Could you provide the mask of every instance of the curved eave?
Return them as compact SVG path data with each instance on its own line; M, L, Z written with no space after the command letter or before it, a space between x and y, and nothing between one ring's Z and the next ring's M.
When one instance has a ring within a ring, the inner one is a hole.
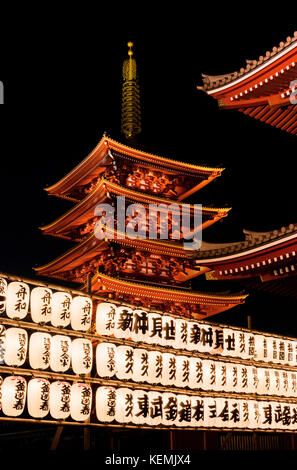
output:
M109 150L115 150L128 157L132 157L149 165L156 164L168 170L175 171L187 171L199 175L203 175L206 179L210 177L212 179L220 175L225 168L215 168L196 165L185 163L137 150L117 142L108 137L104 136L92 152L79 164L70 172L56 183L44 189L50 194L62 196L70 192L72 188L79 184L89 174L96 169L101 166L101 171L104 171L104 165L107 166L107 159Z
M147 204L164 204L167 206L178 204L179 210L194 211L194 206L177 202L172 202L167 199L149 195L125 188L102 178L94 190L81 201L67 212L53 222L40 228L45 234L48 234L64 237L64 233L70 230L74 227L78 227L94 216L94 209L96 205L105 201L107 196L108 192L112 192L120 196L124 196L136 202ZM202 216L205 215L210 218L202 224L202 230L222 218L227 216L231 208L212 208L202 206Z
M130 294L153 299L159 299L165 301L209 305L216 305L222 307L230 308L231 304L233 306L243 303L248 295L246 294L235 295L213 294L209 294L198 292L188 292L177 290L146 285L139 283L117 279L98 272L92 279L92 292L97 293L103 290L110 292L117 292L125 294Z

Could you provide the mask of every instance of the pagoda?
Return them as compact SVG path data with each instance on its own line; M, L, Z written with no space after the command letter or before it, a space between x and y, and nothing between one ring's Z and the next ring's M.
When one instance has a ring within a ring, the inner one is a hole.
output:
M181 162L149 153L138 147L137 137L141 130L140 96L136 63L132 49L133 44L129 43L128 57L123 64L122 133L125 138L125 145L104 135L93 151L65 177L46 189L48 194L75 202L73 208L53 222L41 228L44 234L66 239L75 243L74 247L51 262L35 269L38 275L75 282L83 286L89 285L91 292L124 301L138 306L199 319L204 319L245 302L246 294L191 292L191 280L211 269L207 266L201 265L197 259L197 246L186 246L184 235L181 230L181 214L186 214L193 222L196 209L195 205L183 203L185 199L221 175L224 169L217 167L208 167ZM200 206L200 223L192 229L196 233L200 233L209 226L228 215L230 208L217 208ZM137 229L141 228L143 236L128 237L127 228L131 222L131 206L137 217ZM162 210L166 212L167 237L161 236L164 222ZM152 220L150 212L152 205L161 211ZM111 214L100 212L97 207L111 207ZM150 238L150 230L152 223L155 236ZM109 216L113 218L113 224L106 223Z

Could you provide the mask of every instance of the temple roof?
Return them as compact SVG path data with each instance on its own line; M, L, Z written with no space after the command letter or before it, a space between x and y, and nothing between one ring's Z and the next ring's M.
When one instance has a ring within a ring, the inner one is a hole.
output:
M297 108L291 100L294 84L297 77L297 30L293 36L288 38L263 56L256 60L246 60L246 66L235 72L217 76L202 74L203 86L197 88L216 98L220 108L237 109L241 112L268 124L282 129L293 134L297 134Z
M133 148L117 142L106 136L103 136L99 143L91 153L71 171L56 183L45 189L49 194L64 197L79 185L86 184L94 178L100 176L104 171L106 167L111 165L114 159L113 152L118 152L125 160L141 162L146 167L161 169L170 173L175 173L196 176L202 178L203 180L179 199L181 200L189 194L201 188L220 175L225 168L206 167L182 162L162 157Z
M92 218L94 218L94 211L96 206L106 200L112 194L124 196L128 199L141 203L145 205L150 204L165 204L167 208L172 204L176 204L182 211L194 211L195 206L172 201L172 202L167 199L146 194L130 189L126 188L102 178L93 191L81 201L67 212L51 223L41 228L44 234L49 234L64 238L70 238L65 235L66 232L85 223ZM231 208L215 208L202 206L202 218L203 220L201 230L202 230L224 217L226 217ZM78 237L76 241L81 241Z
M189 308L197 306L200 312L192 316L198 319L201 319L224 311L243 303L248 295L246 294L213 294L197 292L193 292L157 287L151 285L114 278L98 272L92 279L92 292L101 294L116 293L120 295L133 295L135 299L141 298L154 300L158 300L162 302L189 304Z

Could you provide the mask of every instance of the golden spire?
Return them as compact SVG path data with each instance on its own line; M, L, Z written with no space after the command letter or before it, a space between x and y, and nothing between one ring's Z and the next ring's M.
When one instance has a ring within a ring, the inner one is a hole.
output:
M140 98L136 61L133 56L133 49L132 51L133 43L128 41L128 57L123 64L123 74L122 97L122 111L121 130L127 140L134 140L135 136L141 132L141 121Z

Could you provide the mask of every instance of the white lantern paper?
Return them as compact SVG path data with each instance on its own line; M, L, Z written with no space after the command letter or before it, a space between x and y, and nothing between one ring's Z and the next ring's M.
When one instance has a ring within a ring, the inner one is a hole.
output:
M162 394L163 402L163 410L162 423L163 425L173 427L171 426L175 425L178 418L177 399L177 395L176 395L172 393L167 393L167 392Z
M34 418L44 418L49 412L49 405L50 383L48 380L41 378L36 378L29 381L28 385L27 398L27 406L29 415Z
M70 366L71 360L71 341L70 337L63 335L54 335L51 340L50 368L55 372L64 372L68 370Z
M49 402L50 414L54 419L61 420L67 419L70 415L71 384L67 382L62 382L56 381L50 384L50 397Z
M147 339L149 335L149 320L150 314L147 312L143 310L137 309L135 309L133 315L133 323L132 336L132 340L136 342L148 342Z
M96 330L97 334L105 336L110 336L114 335L115 323L115 318L116 306L115 304L102 302L103 303L98 304L96 311Z
M52 307L51 324L56 327L67 327L70 323L70 310L72 299L72 295L67 292L55 292L52 296Z
M281 396L285 394L284 393L282 385L281 375L281 371L276 369L272 369L270 375L271 386L270 387L272 396L273 395Z
M218 422L218 415L220 412L217 402L218 398L205 397L204 400L204 423L205 427L216 427Z
M17 328L8 328L6 331L5 344L4 359L4 363L9 366L19 366L23 365L26 359L27 354L28 340L28 335L25 329Z
M134 348L134 364L133 377L133 381L140 382L146 382L148 381L149 371L149 354L148 350L140 348L136 348L135 350Z
M15 376L9 376L4 379L2 386L2 409L3 413L7 416L15 417L19 416L23 413L25 405L26 397L27 385L26 381L23 377Z
M170 316L164 315L162 321L163 331L163 335L162 339L159 344L168 347L174 347L176 343L176 319Z
M111 343L98 343L96 350L96 368L98 376L103 378L108 377L113 377L116 372L116 349L117 349L115 345Z
M77 331L81 331L85 332L89 330L91 326L92 312L92 301L89 297L81 296L76 296L72 301L70 309L71 315L70 314L71 322L71 327Z
M110 422L114 421L116 412L116 389L113 387L98 387L96 393L96 414L98 421L105 423L106 422Z
M289 375L289 392L288 396L295 397L297 397L297 373L293 372L290 372Z
M255 352L254 359L258 361L261 361L266 362L267 360L267 353L268 355L267 346L267 340L265 335L254 334L255 340Z
M6 328L3 326L5 325L0 325L0 365L4 363L4 356L5 346Z
M204 379L203 384L203 388L206 390L219 390L219 380L218 376L219 368L219 363L214 361L204 360L203 361L203 375Z
M133 392L134 398L134 412L133 416L132 421L135 424L147 424L149 419L149 397L148 392L147 392L143 390L136 390Z
M29 359L30 367L34 369L39 369L44 370L48 368L50 364L51 340L51 335L47 333L41 332L35 332L31 334L29 342Z
M30 302L31 306L31 317L33 322L38 323L45 323L49 322L51 318L52 306L52 293L51 289L43 287L36 287L32 289Z
M186 356L178 355L176 357L176 381L175 383L176 387L182 388L185 387L189 386L190 376L190 358Z
M205 411L204 407L205 407L204 403L205 399L202 395L202 397L198 396L192 396L191 399L192 417L190 425L199 428L204 427L204 421Z
M163 370L163 355L161 352L157 351L150 351L148 352L149 360L149 367L148 382L151 384L157 384L162 382Z
M202 389L202 390L206 389L206 379L204 375L204 368L203 366L204 360L197 358L191 357L190 360L190 374L189 387L195 390L197 390Z
M187 320L178 318L175 320L176 324L176 338L174 346L175 349L179 349L184 350L182 349L187 349L188 334L189 328L189 323Z
M116 348L116 376L121 380L128 380L132 379L133 375L134 365L134 349L128 346L121 345Z
M116 308L115 319L115 326L114 335L117 339L118 338L132 339L133 317L133 311L131 308L124 306L120 306Z
M233 330L234 334L234 351L230 351L232 357L237 357L242 359L246 359L250 357L248 354L248 334L245 332L241 330ZM228 334L226 338L230 335L232 330L228 328ZM231 342L233 339L233 337L231 337ZM225 345L228 346L228 344Z
M149 391L148 393L149 405L149 414L147 418L146 423L151 426L153 426L160 425L162 422L163 408L163 394L159 392L153 391Z
M121 387L116 390L116 409L115 420L119 423L128 423L132 422L134 410L134 395L133 390L127 388Z
M29 304L30 289L28 285L22 282L10 282L7 289L6 312L8 317L14 319L21 319L25 318L28 312Z
M152 312L149 316L149 329L147 337L147 343L152 344L160 345L162 341L163 335L163 328L162 317L160 314Z
M93 353L92 344L91 340L83 338L77 338L72 341L71 348L71 355L72 369L75 374L79 375L83 375L88 374L91 372L93 361Z
M175 386L176 384L176 375L177 371L176 360L176 355L169 353L163 353L163 369L161 381L162 385L168 385Z
M182 395L178 394L177 397L177 402L178 414L176 422L175 421L176 426L181 427L191 426L192 416L192 406L191 397L186 395Z
M5 312L6 302L7 287L7 283L6 279L0 277L0 314L4 312Z
M89 419L91 413L92 399L92 390L90 385L83 383L74 383L71 388L70 409L70 414L72 419L76 421L85 421Z

